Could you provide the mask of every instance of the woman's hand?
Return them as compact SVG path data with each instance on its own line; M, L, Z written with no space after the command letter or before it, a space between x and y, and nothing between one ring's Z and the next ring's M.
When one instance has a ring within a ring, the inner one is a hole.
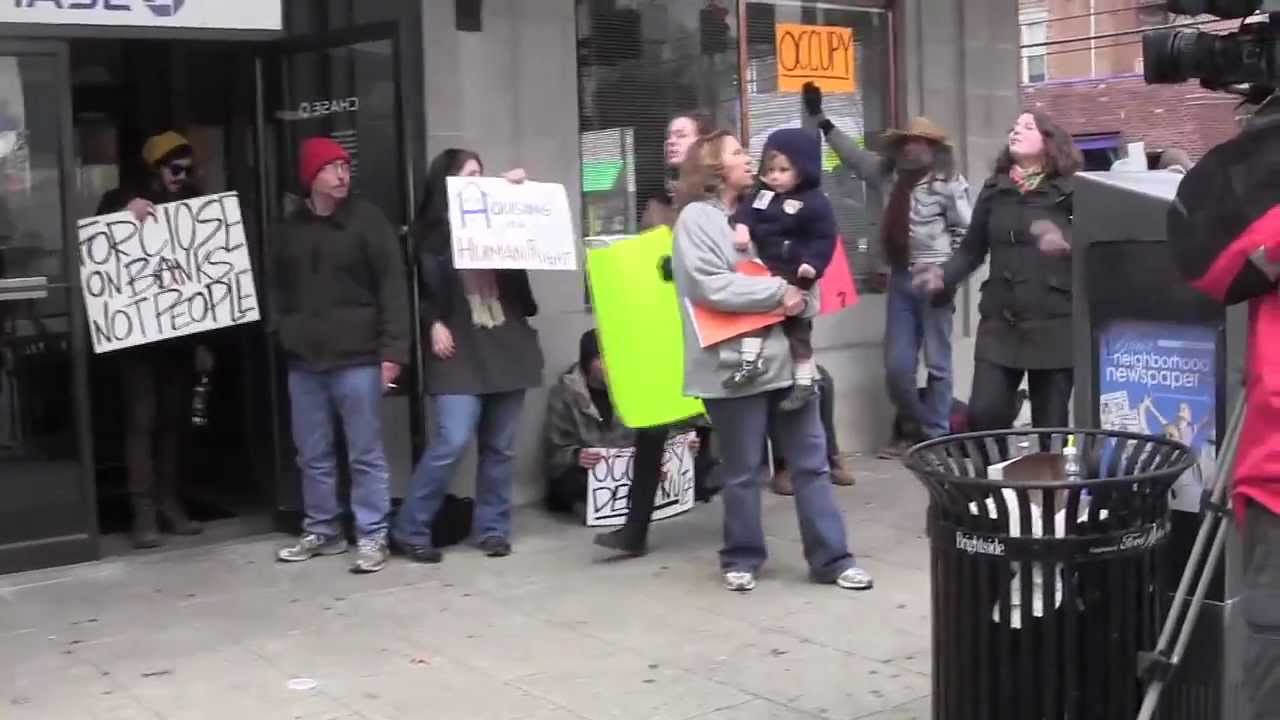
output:
M1030 227L1031 234L1036 237L1039 250L1046 255L1061 256L1071 254L1071 245L1066 239L1061 229L1051 220L1035 220Z
M514 184L519 184L525 182L528 178L527 172L521 168L515 168L504 173L502 177L507 181Z
M804 311L806 300L805 293L794 286L788 285L781 300L780 309L785 316L796 316L800 314Z
M447 360L453 357L456 349L453 337L451 332L445 324L439 321L434 321L430 328L430 339L432 352L438 359Z
M129 202L126 208L133 216L138 223L144 222L154 211L154 205L150 201L143 198L136 198Z
M917 290L932 295L936 294L944 289L944 281L942 268L938 265L930 264L913 266L911 270L912 276L912 287Z

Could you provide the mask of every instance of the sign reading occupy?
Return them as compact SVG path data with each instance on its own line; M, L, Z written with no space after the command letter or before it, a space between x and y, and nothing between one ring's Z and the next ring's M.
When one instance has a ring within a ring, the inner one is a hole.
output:
M452 249L455 268L463 269L578 270L577 244L566 191L561 184L531 182L513 183L501 178L456 177L447 178Z
M813 82L826 93L853 93L857 87L853 30L847 27L780 23L776 25L775 42L778 90L782 92L800 92L805 82Z
M153 213L140 224L128 210L78 221L78 263L88 325L95 353L102 353L259 320L259 304L237 194L229 192L155 206Z
M592 527L620 525L624 523L630 506L630 495L634 466L634 448L619 449L603 449L604 458L588 472L587 505L587 525ZM652 519L662 519L686 512L693 507L695 491L694 456L690 446L695 433L686 433L669 439L665 446L662 464L662 478L657 489Z

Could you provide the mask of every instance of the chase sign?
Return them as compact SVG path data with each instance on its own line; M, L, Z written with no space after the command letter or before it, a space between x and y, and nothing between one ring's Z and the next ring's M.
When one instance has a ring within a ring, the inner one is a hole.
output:
M55 24L248 30L282 30L281 2L277 0L0 0L0 23Z

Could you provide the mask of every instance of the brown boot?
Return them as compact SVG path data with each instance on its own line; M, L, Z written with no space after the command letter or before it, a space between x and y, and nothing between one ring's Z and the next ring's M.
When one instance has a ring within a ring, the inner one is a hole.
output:
M190 519L181 502L174 497L161 502L159 509L159 518L161 526L167 531L176 535L194 536L203 533L203 527L198 523Z
M162 544L157 525L157 513L155 504L151 496L139 494L132 497L132 529L131 533L133 545L137 548L142 549L156 548Z
M783 469L775 472L771 481L771 489L775 494L783 496L790 496L794 495L794 488L789 470Z
M833 457L829 460L830 470L830 476L833 484L839 486L854 486L856 483L856 479L852 473L845 467L839 458Z

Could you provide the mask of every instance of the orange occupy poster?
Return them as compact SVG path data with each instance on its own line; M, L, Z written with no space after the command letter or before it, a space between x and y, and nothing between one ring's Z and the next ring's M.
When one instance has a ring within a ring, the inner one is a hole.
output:
M781 315L769 313L759 314L727 313L696 305L686 299L701 347L705 348L719 343L780 322L784 319ZM770 275L768 269L757 261L741 261L736 268L737 272L747 275L762 277Z
M775 28L775 42L778 90L782 92L800 92L805 82L813 82L827 93L851 93L857 90L853 29L846 27L778 23Z

